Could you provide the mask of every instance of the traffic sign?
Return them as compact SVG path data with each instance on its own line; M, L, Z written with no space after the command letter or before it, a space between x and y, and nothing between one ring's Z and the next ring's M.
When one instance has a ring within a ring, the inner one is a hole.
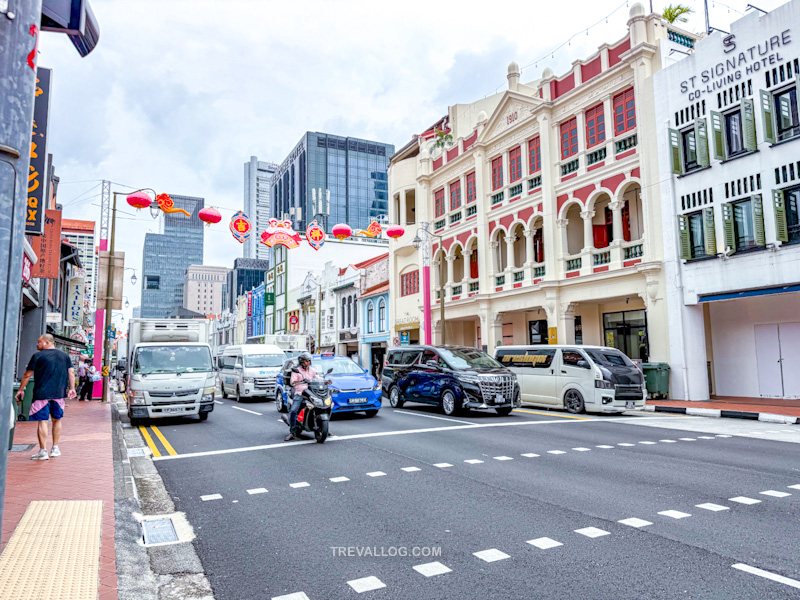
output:
M400 339L401 345L409 345L410 339L410 335L408 331L404 331L400 332Z
M289 321L290 325L294 326L298 324L299 322L299 317L296 315L292 315L289 317Z
M398 337L394 337L393 340L393 345L395 346L399 346L400 344L400 338Z
M109 376L109 369L111 369L107 366L103 366L102 369L102 376L107 377Z

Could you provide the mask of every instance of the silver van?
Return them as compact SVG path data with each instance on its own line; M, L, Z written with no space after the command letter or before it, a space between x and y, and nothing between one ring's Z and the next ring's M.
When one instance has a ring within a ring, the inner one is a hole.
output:
M283 351L278 346L265 344L246 344L226 347L218 359L219 377L221 392L224 399L232 395L238 402L243 398L256 398L271 399L275 397L276 384L275 379L278 375L286 357Z

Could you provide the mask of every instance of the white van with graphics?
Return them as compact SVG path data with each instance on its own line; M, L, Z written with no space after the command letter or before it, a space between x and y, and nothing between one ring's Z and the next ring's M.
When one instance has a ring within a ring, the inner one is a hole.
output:
M522 403L551 408L563 408L573 413L589 412L616 413L634 409L643 409L645 404L644 375L630 359L617 349L608 347L576 345L533 345L529 346L504 346L496 348L495 359L516 374L520 386Z
M223 399L232 396L239 402L242 398L264 397L264 399L274 399L276 386L275 380L286 358L282 349L275 345L261 344L248 344L246 345L228 346L218 360L220 386Z

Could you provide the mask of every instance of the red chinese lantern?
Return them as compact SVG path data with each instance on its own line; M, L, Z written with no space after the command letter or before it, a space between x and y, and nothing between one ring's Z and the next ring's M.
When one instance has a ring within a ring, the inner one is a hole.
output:
M337 224L332 228L332 233L337 239L342 240L347 238L352 235L352 230L350 226L346 224Z
M395 239L403 235L404 235L405 231L404 227L397 225L390 225L385 230L388 237Z
M208 227L211 224L220 222L221 218L221 214L215 209L211 207L207 207L199 211L198 216L201 220L205 222Z
M137 191L127 196L127 201L129 205L137 209L137 211L148 207L152 204L152 200L149 195L142 191Z

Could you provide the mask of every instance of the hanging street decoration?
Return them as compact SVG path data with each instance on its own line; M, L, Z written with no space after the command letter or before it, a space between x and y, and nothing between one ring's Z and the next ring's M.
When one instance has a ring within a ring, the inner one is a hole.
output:
M278 245L282 245L289 249L295 248L299 246L301 241L300 235L292 229L292 221L288 220L284 220L270 219L268 228L261 234L261 243L271 247Z
M339 240L344 240L352 235L352 230L349 225L340 223L334 226L332 230L332 234Z
M134 207L138 211L144 208L150 207L153 202L149 195L142 191L137 191L127 196L126 200L130 206Z
M307 229L305 235L309 244L313 249L318 250L324 245L325 239L325 233L319 224L317 220L312 220Z
M232 216L230 224L230 230L234 238L240 243L242 243L249 238L252 232L252 225L246 214L242 211L239 211Z
M360 230L355 234L360 235L364 235L370 237L375 237L379 236L382 230L380 224L376 221L372 221L366 230Z
M219 223L222 217L218 211L212 207L207 207L200 210L198 214L199 219L206 223L206 226L210 226L213 222L213 224Z
M405 231L404 227L397 225L389 225L385 230L388 237L395 239L404 235Z
M182 213L186 216L190 218L191 214L184 209L174 207L174 203L167 193L163 193L156 196L156 201L158 205L164 213Z

